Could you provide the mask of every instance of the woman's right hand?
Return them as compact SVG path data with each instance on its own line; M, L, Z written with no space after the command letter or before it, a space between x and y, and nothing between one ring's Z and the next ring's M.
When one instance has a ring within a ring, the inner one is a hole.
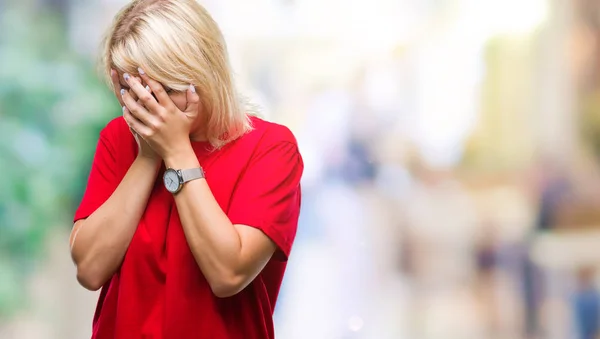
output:
M158 161L160 160L160 156L153 150L149 144L130 127L130 130L136 141L138 145L138 156ZM123 109L123 115L131 114L126 108L123 102L121 93L122 87L119 80L119 75L115 70L111 70L111 78L113 85L114 93Z
M134 137L138 145L138 156L158 161L160 160L160 156L154 151L149 144L130 127L130 130ZM127 110L125 114L130 114Z

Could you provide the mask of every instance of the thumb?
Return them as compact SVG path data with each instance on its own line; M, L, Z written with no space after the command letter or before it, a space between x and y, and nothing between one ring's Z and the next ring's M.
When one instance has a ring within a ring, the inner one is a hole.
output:
M184 112L187 116L193 116L195 117L198 113L199 106L200 100L199 96L196 92L196 87L192 84L191 83L186 93L187 95L187 104L186 108Z

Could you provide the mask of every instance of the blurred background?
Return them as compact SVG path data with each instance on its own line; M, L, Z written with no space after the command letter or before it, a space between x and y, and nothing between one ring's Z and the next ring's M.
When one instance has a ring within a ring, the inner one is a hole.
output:
M587 0L203 0L225 34L241 89L263 108L265 118L288 125L297 135L306 164L303 182L303 209L299 230L275 315L278 339L479 339L598 338L600 322L600 293L597 269L600 263L600 1ZM0 339L88 339L97 295L78 286L68 250L71 217L82 195L100 128L121 112L117 102L99 78L95 67L99 38L125 0L0 0Z

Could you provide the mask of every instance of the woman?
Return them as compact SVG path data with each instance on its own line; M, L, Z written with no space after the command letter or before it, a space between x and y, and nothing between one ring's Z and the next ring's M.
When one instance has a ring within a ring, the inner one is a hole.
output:
M205 10L193 0L138 0L130 3L118 14L107 35L103 55L103 64L123 108L123 116L112 120L101 132L86 191L74 218L75 223L71 237L71 253L77 268L77 280L88 290L102 289L93 323L93 338L176 338L245 339L274 337L272 315L297 226L300 204L300 181L303 165L294 136L286 127L247 116L235 92L224 41L218 27Z

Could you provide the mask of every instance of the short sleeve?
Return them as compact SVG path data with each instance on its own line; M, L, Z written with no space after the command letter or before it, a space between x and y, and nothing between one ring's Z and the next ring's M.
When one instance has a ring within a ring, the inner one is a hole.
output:
M285 261L289 256L296 233L300 210L301 198L300 180L303 172L303 162L295 142L285 141L279 141L273 145L257 151L250 161L235 189L230 206L228 216L233 224L241 224L257 228L267 235L278 247L276 258Z
M105 202L115 190L118 184L116 160L114 131L111 131L110 124L102 130L99 137L87 184L81 203L75 213L74 222L88 217Z

